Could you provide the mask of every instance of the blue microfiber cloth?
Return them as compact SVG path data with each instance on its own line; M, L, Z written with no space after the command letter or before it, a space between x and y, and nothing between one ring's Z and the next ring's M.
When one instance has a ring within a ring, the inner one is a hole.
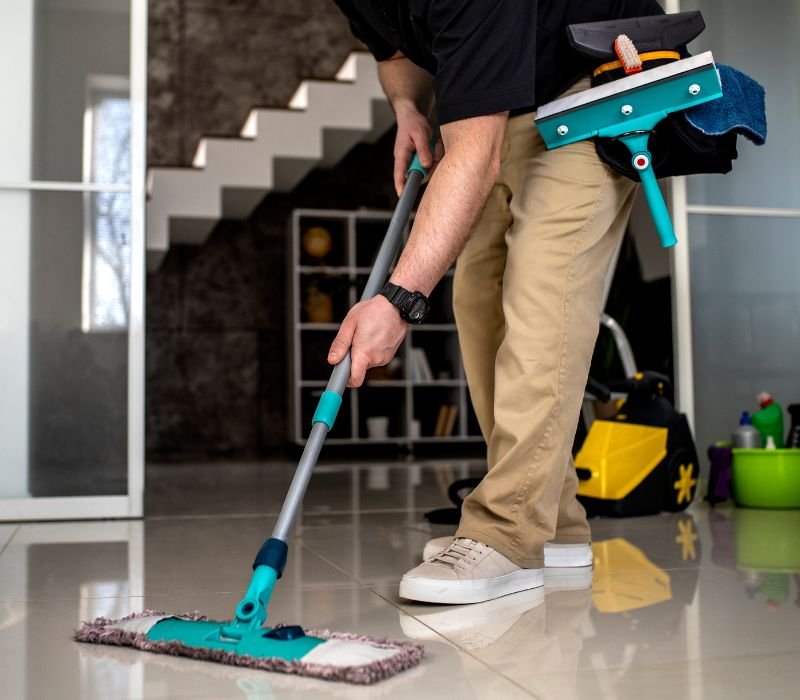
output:
M764 145L767 135L767 125L765 105L765 90L759 83L745 74L729 66L718 64L723 94L720 98L686 110L685 115L690 124L705 134L711 136L719 136L733 132L741 134L757 145Z

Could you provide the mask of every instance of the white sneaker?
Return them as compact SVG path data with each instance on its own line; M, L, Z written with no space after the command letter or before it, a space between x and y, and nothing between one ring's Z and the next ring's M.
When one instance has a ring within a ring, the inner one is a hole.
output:
M523 569L487 545L467 538L455 538L444 550L405 574L401 579L399 593L401 597L417 601L448 604L459 604L478 603L521 591L544 586L544 569Z
M566 568L591 566L593 562L591 543L579 544L564 544L546 543L544 547L544 563L546 568ZM454 537L441 537L429 540L426 544L423 551L423 561L428 561L448 547Z

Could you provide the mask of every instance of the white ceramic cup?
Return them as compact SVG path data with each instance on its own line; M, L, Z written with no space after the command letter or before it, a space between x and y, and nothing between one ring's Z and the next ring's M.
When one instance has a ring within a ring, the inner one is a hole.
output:
M383 439L388 437L389 418L386 416L375 416L366 418L367 432L370 439Z

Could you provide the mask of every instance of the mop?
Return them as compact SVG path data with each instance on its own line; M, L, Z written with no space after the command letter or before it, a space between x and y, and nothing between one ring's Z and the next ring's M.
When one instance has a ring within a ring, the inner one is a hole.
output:
M251 581L231 620L223 621L212 620L195 613L175 615L148 610L115 620L101 617L83 624L73 637L80 642L134 647L141 650L238 666L359 684L368 684L388 678L420 663L425 649L418 644L322 630L307 630L295 625L264 626L271 594L286 565L288 553L287 541L324 442L336 419L350 373L350 353L334 369L312 419L312 428L271 537L265 541L255 558ZM402 243L403 232L426 172L415 155L407 179L361 298L370 299L379 292Z

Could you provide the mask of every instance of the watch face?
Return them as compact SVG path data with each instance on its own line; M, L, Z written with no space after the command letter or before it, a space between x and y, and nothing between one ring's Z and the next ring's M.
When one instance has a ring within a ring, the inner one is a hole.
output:
M423 320L427 312L427 305L425 299L416 299L412 305L408 313L409 318L413 321L418 321Z

